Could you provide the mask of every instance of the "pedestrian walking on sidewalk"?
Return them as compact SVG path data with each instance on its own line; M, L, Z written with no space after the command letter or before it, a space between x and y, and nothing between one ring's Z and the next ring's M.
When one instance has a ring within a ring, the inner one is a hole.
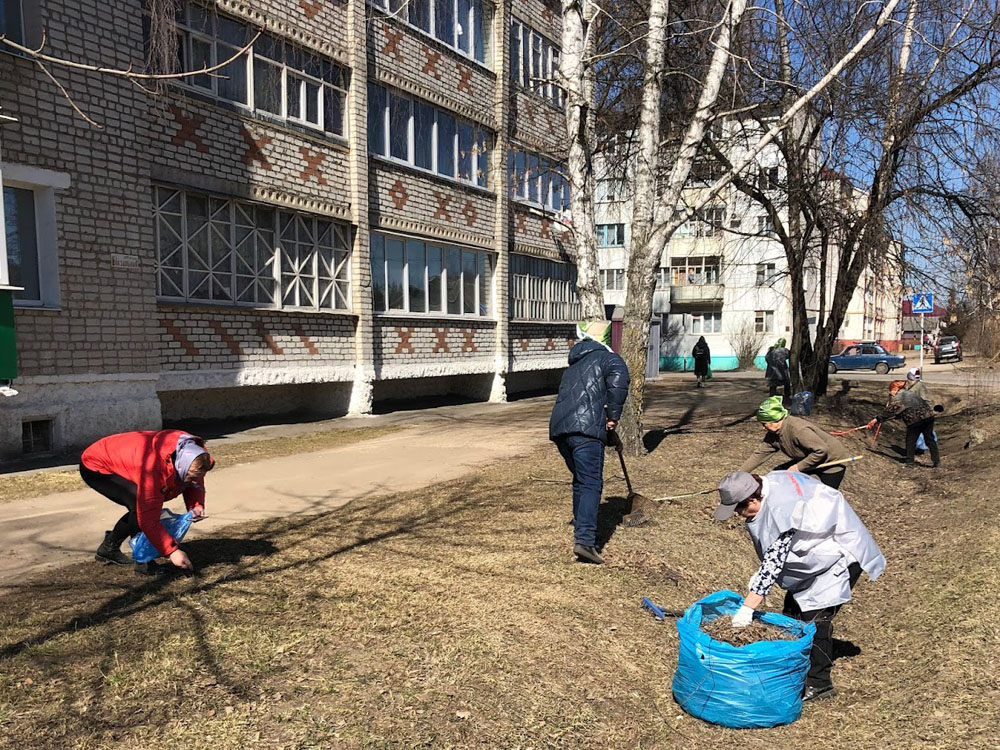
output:
M711 359L711 354L709 346L704 337L705 336L701 336L692 349L692 356L694 360L694 373L696 376L696 387L703 387L704 382L708 375Z
M783 403L787 403L790 398L790 376L789 361L790 353L786 346L785 338L779 338L776 342L768 351L765 356L766 369L765 378L769 386L769 396L776 396L779 386L783 391Z
M142 531L153 546L177 568L190 570L194 568L187 555L164 528L159 517L165 502L183 494L185 504L196 522L204 517L205 499L204 475L215 466L202 439L179 430L128 432L105 437L90 445L82 454L79 469L82 479L91 488L126 509L112 530L108 530L94 557L102 563L125 565L132 560L120 550L124 540ZM136 572L147 575L159 575L170 570L151 563L135 564Z
M609 432L614 430L620 418L631 380L624 360L610 349L610 324L604 321L577 324L578 341L569 352L569 366L562 376L557 399L550 418L549 433L573 476L572 489L574 536L574 553L579 560L599 564L604 561L596 549L597 515L603 492L603 471L605 447L608 443Z
M838 490L846 473L846 465L841 465L817 469L821 464L847 458L851 455L839 440L802 417L791 416L782 404L780 396L772 396L762 402L757 412L757 418L765 430L761 448L750 456L740 468L740 472L750 472L757 468L771 456L780 451L793 462L786 469L812 475L827 486Z
M713 517L726 521L734 512L743 517L761 565L749 582L749 591L740 609L732 618L733 626L739 628L751 624L754 614L775 583L785 591L783 614L816 625L803 701L831 697L835 694L831 676L833 661L833 619L844 604L851 600L853 589L863 571L874 581L885 570L886 560L868 530L841 493L810 477L777 470L763 477L743 472L729 473L719 485L720 503Z

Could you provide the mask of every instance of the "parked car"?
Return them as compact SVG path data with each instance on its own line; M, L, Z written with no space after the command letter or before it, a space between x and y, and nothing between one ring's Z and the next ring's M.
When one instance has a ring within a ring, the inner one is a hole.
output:
M960 362L963 360L962 348L959 339L955 336L941 336L934 348L934 363L937 364L946 360L954 359Z
M889 353L878 342L862 342L859 344L848 346L839 355L834 355L829 358L828 370L831 374L841 370L872 370L883 375L891 370L905 366L905 357Z

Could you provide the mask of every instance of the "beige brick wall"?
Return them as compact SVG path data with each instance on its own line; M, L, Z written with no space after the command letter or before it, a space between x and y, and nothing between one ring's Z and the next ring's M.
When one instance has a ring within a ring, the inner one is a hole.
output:
M569 249L560 235L554 228L554 219L535 209L529 209L512 201L513 252L564 261L568 259Z
M495 323L491 321L420 318L381 316L375 322L375 359L377 367L391 364L420 365L460 362L464 363L479 360L492 368L494 357L494 335Z
M511 322L510 327L510 358L512 371L519 371L565 367L569 351L576 342L575 325L570 323L551 323Z
M270 32L293 41L299 45L346 62L348 45L347 32L347 3L340 0L216 0L219 11L247 21Z

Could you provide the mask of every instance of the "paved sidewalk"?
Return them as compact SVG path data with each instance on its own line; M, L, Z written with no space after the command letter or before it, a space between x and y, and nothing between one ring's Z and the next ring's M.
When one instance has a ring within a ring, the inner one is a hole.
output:
M404 428L386 436L328 450L271 459L218 469L208 475L206 508L210 518L192 527L190 537L212 536L229 524L281 515L321 513L363 497L417 489L464 475L478 466L547 447L547 423L553 397L543 397L503 405L471 404L357 420L343 420L345 426L397 423ZM77 491L0 504L0 590L12 587L45 569L91 558L104 533L120 516L120 508L87 488ZM304 425L259 428L254 439L307 430ZM184 508L181 497L168 507Z

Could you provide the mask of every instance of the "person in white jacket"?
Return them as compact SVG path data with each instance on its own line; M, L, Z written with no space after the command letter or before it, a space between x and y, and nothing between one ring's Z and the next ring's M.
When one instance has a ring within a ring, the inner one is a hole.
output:
M750 581L749 591L740 609L733 617L733 627L746 627L774 583L786 590L783 613L816 626L803 700L832 697L835 693L831 678L833 635L832 620L844 603L850 601L853 588L863 571L874 581L885 570L886 560L868 530L840 492L824 485L815 478L796 472L776 471L762 477L744 472L731 472L719 484L720 504L713 517L723 521L736 513L746 520L746 526L762 564Z

